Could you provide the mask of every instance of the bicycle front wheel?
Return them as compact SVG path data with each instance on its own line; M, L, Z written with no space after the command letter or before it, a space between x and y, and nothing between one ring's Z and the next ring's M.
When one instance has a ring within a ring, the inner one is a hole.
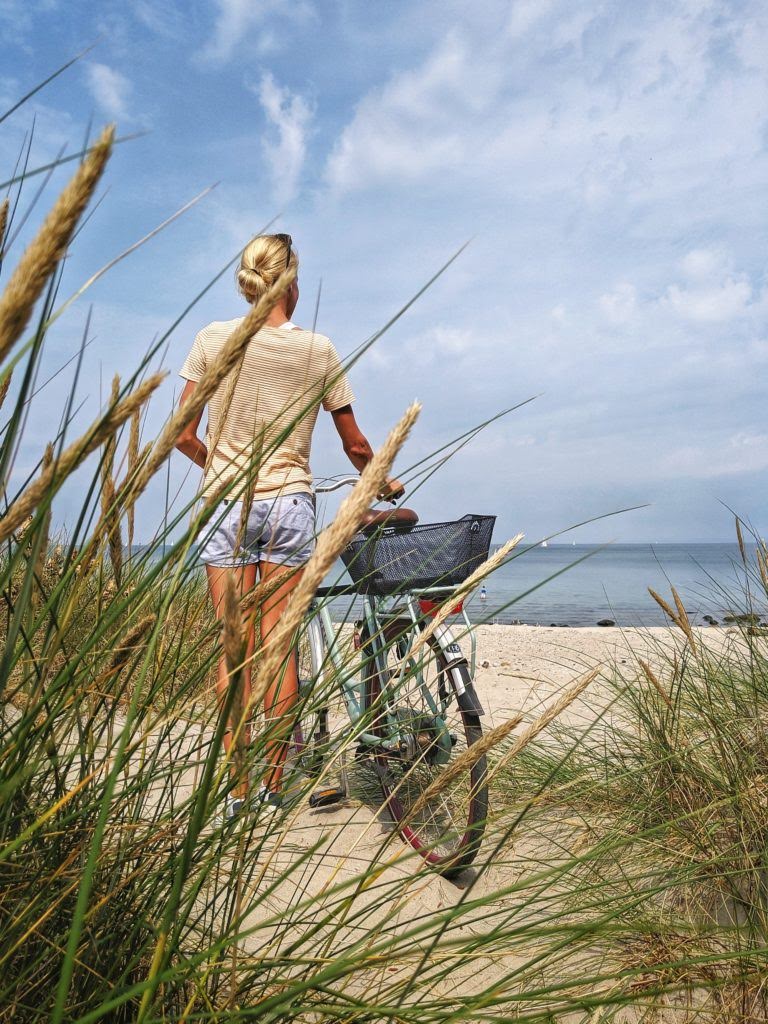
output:
M367 656L364 660L365 699L373 733L381 739L399 737L397 750L378 748L373 755L386 806L403 838L432 866L447 878L460 873L474 861L481 844L488 811L486 755L468 759L471 763L454 774L449 770L482 736L481 720L475 710L459 706L454 685L471 682L466 663L453 664L438 640L431 636L422 649L410 654L418 628L408 621L394 620L381 628L381 659L371 657L374 644L363 642Z

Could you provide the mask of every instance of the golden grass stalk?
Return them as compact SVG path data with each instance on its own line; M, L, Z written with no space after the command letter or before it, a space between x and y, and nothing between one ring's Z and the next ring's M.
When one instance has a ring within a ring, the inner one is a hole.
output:
M594 680L598 676L602 666L598 665L564 691L562 695L548 706L541 715L532 722L523 732L509 750L505 752L495 770L509 763L545 729L569 707Z
M42 581L47 559L51 518L51 507L49 506L45 513L41 527L42 536L40 540L35 569L38 585L34 593L34 603L37 604L42 596ZM54 447L50 441L46 446L42 461L41 472L49 472L54 460Z
M157 388L165 377L165 373L157 373L146 380L134 391L93 424L84 434L63 451L54 464L41 472L40 476L13 502L0 522L0 543L8 539L33 511L51 487L57 485L70 474L117 429L132 416L135 410L140 408Z
M227 375L239 367L246 348L251 338L262 326L276 302L295 279L295 266L284 271L228 338L197 384L190 398L181 405L168 421L131 485L132 501L141 494L154 474L174 449L181 433L202 410ZM211 450L215 449L218 438L211 438Z
M417 651L424 645L437 629L447 618L457 603L465 598L476 586L499 566L524 537L524 533L520 533L505 543L489 558L484 562L461 584L451 593L450 598L445 600L409 650L401 663L401 667Z
M140 424L140 410L136 409L131 417L127 459L127 478L131 479L136 471L139 464ZM135 507L132 502L127 509L127 524L129 560L134 540L135 522Z
M114 651L109 667L110 674L120 671L128 662L134 653L146 645L146 637L153 627L158 617L155 613L149 613L128 630L119 641Z
M123 548L119 513L117 507L117 495L114 480L110 475L103 483L101 497L104 514L105 531L107 539L110 561L115 582L118 588L121 584L123 556Z
M671 587L676 607L674 611L669 604L656 592L652 588L648 588L648 592L674 624L678 626L685 635L690 645L692 651L696 656L697 650L695 640L689 618L682 602L675 588Z
M109 126L86 157L69 183L59 196L36 236L22 255L0 299L0 362L25 330L35 304L48 280L65 253L79 220L97 185L110 155L114 138L114 126Z
M12 372L8 372L4 379L0 384L0 409L2 407L11 383L12 377Z
M768 595L768 549L764 541L761 541L757 548L757 558L758 566L764 588Z
M646 678L657 691L670 710L674 711L674 706L669 696L664 689L660 681L647 662L638 657L638 662Z
M122 542L119 513L116 498L116 488L113 474L117 440L115 431L106 440L101 470L102 474L101 505L111 563L116 584L120 587L122 572ZM120 379L117 373L113 378L110 402L112 408L119 402Z
M0 203L0 260L3 254L5 236L8 219L9 207L9 198L5 197Z
M742 561L745 566L747 565L747 558L740 521L738 517L736 517L735 522L737 540Z
M318 588L341 552L359 529L364 514L383 487L396 456L405 442L420 412L420 403L413 403L405 413L363 471L358 482L343 501L333 522L319 535L315 549L304 569L301 579L292 593L284 614L271 634L253 683L251 700L254 705L261 701L272 680L276 677L291 648L292 642Z
M408 820L412 820L429 802L455 783L457 779L471 770L479 759L503 741L523 721L523 715L519 714L484 733L481 739L474 743L452 761L427 787L420 795L413 806L408 812Z
M106 441L104 447L104 456L102 462L102 481L107 478L111 478L113 474L116 448L116 435L113 433ZM114 407L119 401L120 381L119 375L115 374L112 383L109 403L110 407Z

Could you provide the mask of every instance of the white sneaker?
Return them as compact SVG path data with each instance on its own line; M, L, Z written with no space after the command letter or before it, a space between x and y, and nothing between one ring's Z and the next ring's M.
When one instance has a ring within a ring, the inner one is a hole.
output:
M224 815L224 821L227 823L234 821L243 811L245 807L245 799L238 797L231 797L226 800Z
M280 794L272 792L263 784L254 796L253 801L255 809L261 809L270 814L276 813L280 808L282 804L282 798Z

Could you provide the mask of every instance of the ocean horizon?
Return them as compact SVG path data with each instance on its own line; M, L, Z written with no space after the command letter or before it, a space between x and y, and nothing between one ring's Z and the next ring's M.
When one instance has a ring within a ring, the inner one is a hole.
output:
M761 600L755 584L759 579L754 559L755 543L744 545L753 568L751 578L745 570L737 543L580 544L549 542L546 547L536 544L521 547L511 559L487 578L485 602L475 590L466 603L471 619L504 624L591 626L608 619L620 626L656 626L668 624L664 613L648 592L649 587L669 599L671 585L677 589L693 622L705 624L705 615L722 624L726 616L747 612L745 593L747 582L751 582L755 613L766 612L765 593ZM359 610L359 602L346 600L333 603L334 616L342 617ZM340 562L326 580L328 584L350 582Z
M472 620L503 624L592 626L609 619L619 626L656 626L668 624L664 613L649 593L649 587L669 599L671 585L677 589L693 622L706 626L705 615L722 625L725 617L750 611L745 594L751 590L753 612L768 617L765 593L760 594L754 542L745 545L751 569L745 570L738 545L732 542L648 543L622 543L590 544L550 542L544 547L539 543L520 547L510 559L485 580L485 601L476 590L465 603ZM334 619L352 618L360 612L361 598L351 597L330 602ZM325 585L352 585L342 562L337 562L326 578ZM148 545L133 545L137 554Z

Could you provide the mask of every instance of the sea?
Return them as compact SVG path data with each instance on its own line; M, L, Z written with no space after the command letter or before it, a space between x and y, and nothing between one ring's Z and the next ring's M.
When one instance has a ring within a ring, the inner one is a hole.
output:
M675 586L693 622L705 624L704 615L722 624L724 617L752 610L760 615L766 612L765 590L761 596L753 544L746 547L749 570L745 570L737 543L686 543L678 544L628 544L590 545L552 544L525 548L485 580L485 601L476 590L466 603L471 620L502 624L593 626L604 620L620 626L655 626L667 623L663 611L648 592L650 587L670 602L670 587ZM359 611L360 601L346 598L331 603L332 616L337 619L350 617ZM327 584L350 582L339 562L327 578Z

